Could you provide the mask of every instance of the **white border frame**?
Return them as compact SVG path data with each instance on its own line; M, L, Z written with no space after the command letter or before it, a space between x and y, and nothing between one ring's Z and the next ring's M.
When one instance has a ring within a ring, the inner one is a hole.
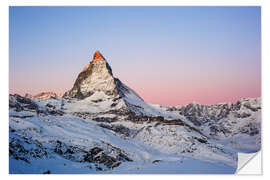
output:
M270 18L270 6L269 0L27 0L29 1L21 0L2 0L0 8L1 17L0 40L1 58L0 63L1 71L1 94L0 92L1 100L0 106L1 114L1 146L0 150L1 160L1 164L0 169L2 178L18 178L37 179L35 178L47 179L47 176L38 175L9 175L8 172L9 167L7 166L8 162L8 105L7 107L9 87L8 80L8 76L9 66L8 68L9 59L8 55L9 53L8 49L9 33L8 27L9 21L8 17L9 13L9 6L262 6L262 14L261 19L262 23L262 104L263 108L262 113L262 134L263 150L267 149L270 145L263 139L268 139L270 131L263 130L270 127L270 120L269 111L265 110L269 107L270 103L269 99L270 95L270 89L268 77L270 77L269 63L270 59L269 53L270 43L270 24L269 26ZM77 177L86 179L93 178L109 178L126 179L127 177L133 179L140 177L148 178L150 175L132 175L134 176L126 175L98 175L92 176L84 175L60 175L67 179L72 179ZM169 178L177 179L187 177L192 179L199 178L198 175L174 175L169 175ZM265 170L264 176L230 176L231 179L236 177L245 179L250 178L267 177L269 171ZM199 175L208 179L224 178L228 176L209 175ZM163 178L165 175L151 175L152 178ZM270 160L268 153L263 154L264 159ZM50 175L50 178L58 178L57 175ZM270 167L265 164L262 165L266 168Z

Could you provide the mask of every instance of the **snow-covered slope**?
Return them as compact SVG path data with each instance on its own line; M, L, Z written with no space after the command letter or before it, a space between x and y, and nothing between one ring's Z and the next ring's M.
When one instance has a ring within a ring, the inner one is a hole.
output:
M89 110L75 112L73 103L61 98L44 100L30 99L10 94L10 173L44 173L48 171L51 173L59 173L63 172L76 173L99 173L97 172L118 173L139 172L138 169L144 169L144 166L160 168L157 164L180 164L179 169L186 163L195 162L208 165L221 164L213 170L213 173L221 173L232 172L236 169L237 159L235 152L221 144L214 142L195 128L180 120L167 120L162 117L155 117L139 115L125 109L112 109L109 111L93 111L90 105L86 106ZM36 168L37 164L42 162L51 164L49 167ZM128 171L122 171L123 167L122 163L128 167ZM210 172L202 170L197 169L198 172L205 173ZM186 173L191 171L190 166L187 166ZM75 165L74 171L69 169ZM57 162L54 167L54 161Z
M111 107L110 101L103 102L96 99L106 98L106 95L101 93L83 100L68 100L61 98L43 100L25 98L18 95L10 95L10 173L44 173L48 172L53 173L153 173L157 172L170 173L233 173L237 165L237 152L242 151L249 151L251 148L240 143L240 148L228 145L225 141L226 139L217 139L216 136L212 136L201 128L190 123L186 123L187 119L183 120L179 119L167 119L162 116L153 116L139 115L121 106L117 106ZM166 110L156 107L160 113L174 116L175 112L165 112ZM255 137L247 133L244 137L247 142ZM241 142L237 135L232 134L230 138L235 138L236 142ZM250 147L253 144L248 143Z
M64 94L63 98L58 97L42 98L36 98L32 96L23 97L18 95L9 95L9 143L10 173L234 173L237 167L237 152L252 152L260 149L260 99L244 99L234 104L222 104L207 106L193 103L189 105L181 107L165 106L147 103L135 92L113 76L111 68L102 55L97 51L92 60L79 75L72 89Z

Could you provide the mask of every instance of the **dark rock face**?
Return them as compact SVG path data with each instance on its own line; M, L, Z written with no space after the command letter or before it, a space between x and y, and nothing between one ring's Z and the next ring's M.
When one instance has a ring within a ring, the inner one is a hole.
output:
M78 76L74 84L73 88L69 91L65 93L64 93L63 97L66 98L70 97L73 98L83 99L84 98L92 95L94 93L92 92L88 92L88 94L83 95L80 89L80 85L82 82L84 80L89 76L92 74L92 70L90 66L92 65L90 65L88 69L84 71L81 72Z
M116 117L111 118L109 117L98 117L92 118L92 115L94 114L87 112L76 112L72 114L74 115L84 119L90 119L97 122L103 122L110 123L115 122L119 119Z
M136 134L137 131L133 130L130 129L122 125L115 125L103 124L99 124L100 127L108 129L113 131L119 134L121 134L127 137L129 137Z
M115 82L117 90L117 92L118 92L120 97L125 97L125 94L129 93L129 89L124 85L123 84L118 78L115 78Z
M117 158L109 156L108 155L104 153L103 149L99 148L100 147L96 147L92 149L91 148L90 152L89 152L84 156L84 160L87 162L93 162L101 164L103 164L109 168L113 168L119 166L121 163Z
M160 160L155 160L151 162L154 164L162 161Z
M10 108L14 108L16 110L14 111L30 110L37 111L39 110L38 105L31 100L31 99L23 97L17 94L13 95L10 95L9 98L9 106Z
M26 118L30 118L34 116L32 115L26 115L22 116L16 115L12 115L9 117L19 118L23 119Z
M10 130L10 132L13 136L9 138L9 156L17 160L22 160L26 162L26 163L30 163L29 159L32 158L41 158L48 157L48 152L47 154L46 148L43 147L42 144L37 141L34 141L30 139L21 137L15 136L13 134L15 131ZM31 144L31 146L26 146L26 144Z
M250 113L242 112L244 113L239 113L235 112L234 116L237 118L246 118L251 116L251 114Z
M260 132L260 128L258 124L254 124L251 123L247 124L247 125L240 128L240 132L246 134L251 135L249 136L253 136L259 133Z
M21 160L27 162L25 163L30 163L30 158L53 158L52 153L53 152L57 154L66 159L76 162L86 162L98 164L103 164L109 168L113 168L119 166L123 162L128 161L132 161L121 149L114 147L109 144L106 144L108 150L105 151L102 147L95 147L89 150L85 147L70 146L64 143L59 140L49 142L55 147L52 149L45 148L41 143L35 140L35 141L26 137L20 137L14 134L15 130L10 129L9 152L9 156L17 160ZM114 157L107 154L111 151L116 152ZM48 156L49 152L52 155Z
M231 131L227 128L223 127L225 126L219 125L214 125L210 126L210 133L211 131L210 135L217 135L218 133L222 133L226 135L227 134L231 134Z
M51 174L51 172L52 171L48 170L44 172L42 173L44 174Z
M115 122L119 119L116 117L112 118L106 117L95 117L97 118L93 118L92 120L98 122L105 122L110 123Z
M79 147L69 146L58 140L57 139L55 149L54 147L54 152L58 154L66 159L77 162L87 162L91 163L102 164L111 169L116 167L120 165L122 163L120 162L129 161L133 161L125 155L122 151L118 149L113 147L109 147L110 151L114 151L116 152L116 156L112 156L108 155L108 152L106 151L101 147L94 147L88 151L87 148L81 147Z
M193 137L194 139L201 143L204 143L205 144L209 142L205 139L202 139L197 137Z
M56 115L54 116L58 115L61 116L65 113L63 111L56 109L56 107L50 104L46 104L46 106L45 107L47 112L51 115Z

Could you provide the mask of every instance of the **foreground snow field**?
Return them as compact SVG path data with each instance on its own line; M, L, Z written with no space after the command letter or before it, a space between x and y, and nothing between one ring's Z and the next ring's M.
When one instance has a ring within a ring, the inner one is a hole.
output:
M56 157L55 159L36 159L31 161L31 165L22 161L17 161L13 159L10 159L10 173L17 174L40 174L44 173L63 174L119 174L232 174L235 172L235 168L221 164L205 162L188 158L182 160L176 161L166 161L158 163L146 162L141 164L137 163L123 163L117 168L110 170L98 171L95 166L84 163L80 163L69 161L60 157Z
M236 131L232 134L228 135L212 135L207 131L200 131L202 126L196 126L183 116L179 115L179 119L166 119L161 116L154 116L137 115L122 107L106 108L108 102L98 102L93 105L91 100L87 99L78 101L59 98L55 98L44 100L30 99L10 94L10 173L152 173L234 173L237 167L237 152L254 152L260 148L260 141L254 141L260 137L260 133L251 135L246 132ZM239 125L238 130L247 125L259 123L258 118L256 120L240 119L234 119ZM156 111L159 115L163 113L165 117L171 114L172 117L176 117L175 111L166 111L166 108L157 108ZM204 126L202 129L208 129Z

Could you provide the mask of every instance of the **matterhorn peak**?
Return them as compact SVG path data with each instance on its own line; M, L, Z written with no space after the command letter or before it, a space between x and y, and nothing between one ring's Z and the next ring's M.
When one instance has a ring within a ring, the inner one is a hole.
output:
M63 97L66 98L84 99L93 95L98 94L99 97L103 92L107 99L122 99L127 106L131 106L129 102L133 102L144 103L143 99L135 92L130 88L125 85L118 79L114 77L110 66L108 63L99 51L96 51L93 56L93 60L88 64L84 68L82 72L78 76L74 84L72 89L66 92Z
M78 76L76 80L72 89L64 94L64 97L69 97L74 98L83 99L93 94L98 91L103 91L105 94L110 95L118 95L117 84L117 80L113 76L111 68L103 56L99 51L96 51L93 56L93 60L88 64L87 64L83 70Z
M105 61L105 59L102 54L98 51L96 51L93 56L93 61L92 59L93 62L98 61Z

